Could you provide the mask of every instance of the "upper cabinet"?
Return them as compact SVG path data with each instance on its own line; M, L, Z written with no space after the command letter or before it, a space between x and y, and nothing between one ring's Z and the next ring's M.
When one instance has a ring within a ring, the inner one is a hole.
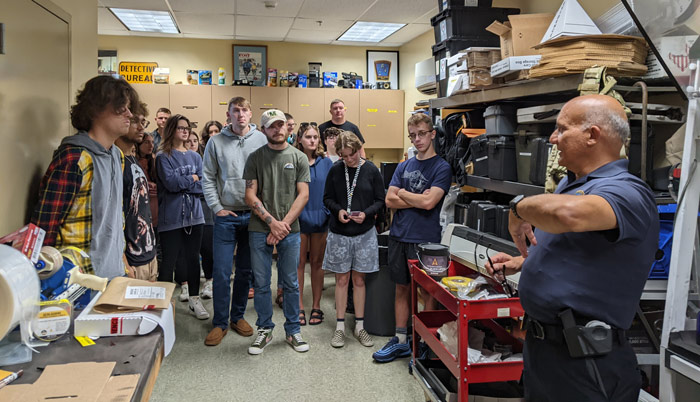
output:
M325 104L324 89L320 88L289 88L289 106L287 112L293 116L298 128L300 122L316 122L318 125L327 120L329 116Z
M357 90L359 93L361 109L359 121L358 125L366 141L365 148L403 148L404 91L398 90Z
M211 89L211 120L216 120L225 125L226 123L227 115L226 115L228 103L232 98L238 97L242 97L246 99L250 102L251 96L251 87L243 86L212 86Z
M168 87L170 88L170 109L173 114L180 114L186 117L190 120L191 125L199 131L212 117L212 86L206 85L173 85ZM159 85L152 84L154 87Z
M149 114L146 118L153 124L158 109L162 107L170 108L170 90L168 85L138 84L132 84L139 95L140 100L145 103L146 103Z
M264 111L270 109L277 109L286 112L288 108L288 93L289 88L283 87L250 87L251 91L252 119L252 123L259 125L261 116Z

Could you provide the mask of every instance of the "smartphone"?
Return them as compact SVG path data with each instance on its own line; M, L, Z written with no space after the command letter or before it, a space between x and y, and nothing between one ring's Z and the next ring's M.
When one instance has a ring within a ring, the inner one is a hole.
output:
M359 211L351 211L349 214L349 216L359 216L361 212Z

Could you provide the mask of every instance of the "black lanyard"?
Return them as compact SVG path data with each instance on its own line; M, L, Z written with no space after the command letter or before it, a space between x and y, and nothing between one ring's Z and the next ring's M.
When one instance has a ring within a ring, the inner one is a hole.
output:
M347 213L351 212L351 203L354 192L357 182L359 175L360 169L364 161L362 159L358 165L358 166L354 175L353 181L351 186L350 182L347 164L344 162L344 168L346 184L347 196Z

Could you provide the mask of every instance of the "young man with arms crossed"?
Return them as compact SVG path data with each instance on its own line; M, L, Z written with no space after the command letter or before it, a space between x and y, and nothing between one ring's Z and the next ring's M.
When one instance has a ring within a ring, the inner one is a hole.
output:
M310 346L301 338L299 316L299 296L297 276L297 268L300 252L300 228L298 218L309 198L310 171L307 156L287 142L286 119L283 112L272 109L262 114L261 125L269 143L251 154L247 161L243 177L246 181L245 199L247 204L253 211L249 227L251 260L253 268L255 291L254 302L258 318L256 324L258 328L256 339L247 351L255 355L262 353L266 345L270 343L274 326L272 319L272 302L270 285L273 245L278 250L277 267L278 273L283 279L283 309L286 320L284 326L287 342L298 352L307 352Z
M436 134L430 119L426 114L418 113L411 116L408 120L409 137L419 154L399 164L391 180L386 198L386 206L396 210L390 230L389 246L390 276L396 284L395 299L395 311L396 335L381 349L372 355L377 362L389 362L398 357L408 357L411 353L411 348L407 340L407 325L410 313L410 283L411 279L407 259L417 259L416 250L417 244L427 242L441 242L441 227L439 221L439 216L444 196L451 184L451 168L443 159L436 155L432 141ZM426 303L426 308L432 307L434 301L430 298Z
M130 128L127 134L118 138L115 143L122 151L124 155L123 192L124 232L126 243L125 253L126 263L126 270L129 277L156 282L158 274L158 265L156 257L156 238L152 223L147 177L138 162L135 150L139 143L143 140L145 127L149 124L145 117L148 112L145 104L141 103L133 108Z
M245 202L245 183L242 177L246 161L251 153L267 143L267 139L250 121L252 114L249 101L242 97L235 97L228 102L227 118L232 122L225 126L219 135L211 137L207 143L203 164L203 190L206 201L214 214L213 245L213 298L214 314L212 322L213 328L205 339L205 345L214 346L219 344L228 331L229 321L232 329L243 336L253 336L253 329L243 317L247 306L248 294L252 279L248 227L250 219L250 209ZM236 247L235 270L232 297L230 280Z

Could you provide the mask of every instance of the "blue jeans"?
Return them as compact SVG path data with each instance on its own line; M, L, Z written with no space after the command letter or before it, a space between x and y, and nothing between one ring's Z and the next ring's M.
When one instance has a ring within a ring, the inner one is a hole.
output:
M297 270L300 252L300 233L291 233L276 245L278 255L277 262L278 275L282 278L283 290L283 311L286 319L284 326L286 335L292 335L300 332L299 315L299 296ZM253 268L255 293L254 304L258 317L256 324L258 328L275 328L272 321L273 309L271 291L271 269L273 246L266 244L267 233L259 232L249 232L250 240L251 260Z
M250 212L240 214L236 217L229 215L223 217L215 215L215 221L213 233L213 299L214 313L212 323L214 327L227 328L229 320L234 323L243 318L247 305L249 288L251 287L252 274L248 230L248 226L250 218ZM230 278L232 271L234 259L234 249L236 253L235 263L236 269L233 284L233 295L231 295L231 282Z

